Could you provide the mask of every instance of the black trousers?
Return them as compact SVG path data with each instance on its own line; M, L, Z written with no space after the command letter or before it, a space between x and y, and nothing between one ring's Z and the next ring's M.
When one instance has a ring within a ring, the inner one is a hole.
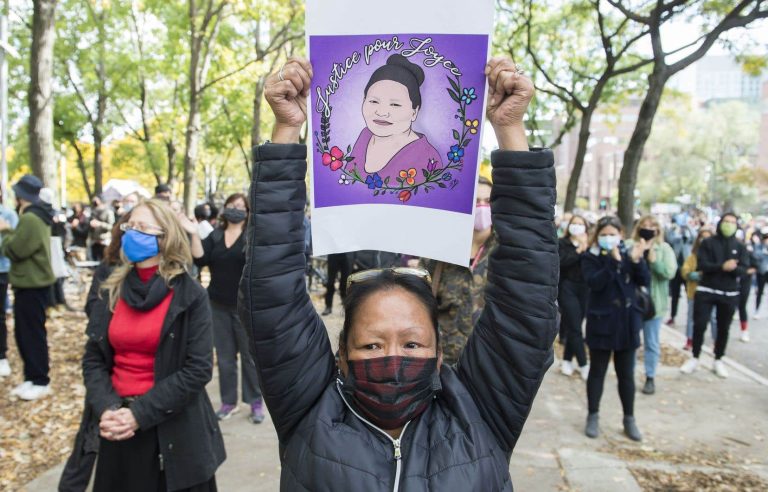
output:
M91 246L91 259L94 261L100 261L103 259L106 246L100 243L93 243Z
M748 321L747 303L752 284L752 275L745 275L740 278L740 284L739 307L738 305L739 313L739 318L742 323Z
M0 273L0 359L4 359L7 358L7 331L5 307L8 288L8 273Z
M757 287L756 298L755 302L756 306L756 312L760 307L764 290L766 283L767 278L768 280L768 273L762 273L764 274L757 273L756 275Z
M671 305L670 318L673 319L676 317L678 310L679 302L681 295L681 288L686 284L681 274L681 270L682 269L678 268L674 277L670 281L669 286L669 290L671 298Z
M47 342L47 334L45 325L46 319L46 309L49 300L50 287L40 288L14 288L14 300L15 338L24 366L24 381L30 381L35 385L46 385L50 382L49 375L49 356Z
M587 364L586 353L582 331L582 324L584 319L589 290L585 285L578 284L567 280L563 280L560 285L560 289L559 302L561 310L561 322L562 330L565 336L564 361L570 361L575 356L579 366L583 366Z
M694 327L692 352L694 357L698 358L700 355L706 329L711 316L712 309L716 308L717 335L714 351L716 359L720 359L724 355L728 340L730 325L737 306L739 302L738 296L725 296L704 292L697 291L694 298Z
M588 409L589 413L598 413L603 390L604 382L612 353L613 354L614 366L618 380L618 390L624 415L629 416L633 415L635 389L634 377L635 349L620 351L590 349L590 367L587 385Z
M333 297L335 293L335 284L336 276L340 273L341 277L339 283L339 289L342 300L346 297L346 285L347 279L351 271L351 260L350 255L344 253L342 254L332 254L328 255L327 266L328 279L326 285L325 304L328 308L332 307L333 301Z
M156 427L144 431L140 430L130 439L123 441L111 441L101 438L100 443L93 492L167 492L166 480L164 471L160 469L159 446ZM183 490L185 492L213 492L217 490L214 476L209 481Z

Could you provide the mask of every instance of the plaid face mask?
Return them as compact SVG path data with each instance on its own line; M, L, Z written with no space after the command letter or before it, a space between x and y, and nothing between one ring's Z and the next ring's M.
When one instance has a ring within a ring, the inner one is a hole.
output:
M362 416L378 427L387 430L397 429L418 416L425 410L441 387L437 365L437 358L421 358L398 356L389 356L370 359L348 360L349 371L344 381L342 391L353 403Z

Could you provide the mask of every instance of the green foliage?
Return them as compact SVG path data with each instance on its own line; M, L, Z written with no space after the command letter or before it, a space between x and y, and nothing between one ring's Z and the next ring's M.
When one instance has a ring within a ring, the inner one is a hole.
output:
M731 201L741 210L754 209L758 192L753 161L757 148L760 113L757 109L739 101L726 102L702 109L696 109L685 99L667 97L661 109L646 149L645 157L638 187L642 203L673 202L681 195L690 195L695 205L716 205Z

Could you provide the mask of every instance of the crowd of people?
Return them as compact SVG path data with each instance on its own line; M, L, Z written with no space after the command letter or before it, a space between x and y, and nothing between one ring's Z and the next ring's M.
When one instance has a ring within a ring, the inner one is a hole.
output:
M508 59L493 59L488 63L489 93L488 117L502 149L492 154L493 180L481 178L477 187L472 247L467 267L380 251L361 251L328 256L324 311L315 311L305 281L311 258L310 219L306 211L306 146L298 144L312 70L307 60L293 58L266 82L265 95L277 119L271 143L254 148L254 174L250 195L235 192L221 204L201 203L188 218L168 187L160 184L151 199L131 193L110 204L95 196L89 207L77 203L69 216L54 211L39 179L26 175L13 186L18 211L0 206L0 300L12 286L16 341L23 364L24 381L11 392L26 401L50 395L46 311L57 294L56 249L52 234L60 236L64 250L97 265L84 310L88 316L83 371L86 394L81 425L60 481L60 491L108 491L216 491L215 472L227 456L219 422L235 415L244 401L251 423L263 423L267 407L281 445L282 490L511 490L509 460L552 357L557 330L564 349L559 371L570 377L576 370L587 385L586 436L598 437L600 402L611 358L617 375L625 433L631 440L643 440L634 412L636 351L644 348L644 394L655 394L662 323L675 324L683 285L688 299L687 346L692 355L680 371L696 371L708 322L715 342L715 374L728 377L723 362L731 319L739 308L742 341L749 342L747 298L754 282L758 286L754 316L758 318L768 267L768 231L758 223L740 223L736 214L724 213L714 229L696 215L678 214L667 224L651 214L638 219L630 232L610 214L593 223L581 214L554 219L555 184L552 152L528 148L521 118L533 94L532 82ZM332 313L338 275L344 320L337 353L333 353L322 318ZM215 411L205 389L212 377L215 352L221 404ZM4 321L0 326L0 376L10 376ZM210 273L207 289L199 282L204 268ZM396 77L371 83L395 83Z
M661 325L668 311L667 325L674 326L679 307L680 291L684 285L688 301L685 350L691 351L691 356L679 369L688 375L697 369L708 323L714 343L714 373L723 379L729 376L722 359L727 347L730 324L738 308L740 321L740 341L749 342L748 298L754 284L757 288L752 318L759 319L762 315L760 309L768 268L768 228L764 222L757 220L741 221L737 215L727 212L714 220L714 228L703 214L683 212L672 217L665 228L658 217L649 215L638 218L631 233L626 235L620 220L611 216L602 217L593 225L582 215L567 214L559 222L560 281L558 298L561 315L560 340L564 347L560 371L567 376L574 374L573 357L587 386L588 412L585 434L593 438L599 435L599 402L608 363L612 355L618 381L618 389L623 409L625 433L633 440L641 440L642 436L634 419L634 373L636 354L642 339L645 380L641 393L652 396L656 391L655 375L661 352L659 338ZM586 342L582 332L586 328Z

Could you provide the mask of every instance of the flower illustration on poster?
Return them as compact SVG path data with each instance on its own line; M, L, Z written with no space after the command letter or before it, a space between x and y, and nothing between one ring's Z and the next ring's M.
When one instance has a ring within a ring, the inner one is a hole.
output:
M313 153L314 151L315 207L378 203L411 205L471 214L483 110L485 57L477 54L487 52L487 36L453 35L398 34L389 36L358 35L338 36L310 36L310 54L315 73L313 81Z

